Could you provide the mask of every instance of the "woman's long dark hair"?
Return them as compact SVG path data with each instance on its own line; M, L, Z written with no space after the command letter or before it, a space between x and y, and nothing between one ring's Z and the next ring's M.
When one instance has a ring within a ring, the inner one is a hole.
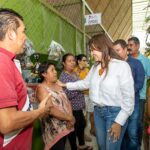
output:
M96 34L98 35L94 35L89 41L88 46L89 44L89 49L94 49L95 47L98 51L102 52L102 61L101 63L102 67L106 69L106 70L108 69L108 65L110 61L111 58L114 58L119 60L123 60L113 49L113 47L112 49L113 44L110 39L105 35L107 34Z

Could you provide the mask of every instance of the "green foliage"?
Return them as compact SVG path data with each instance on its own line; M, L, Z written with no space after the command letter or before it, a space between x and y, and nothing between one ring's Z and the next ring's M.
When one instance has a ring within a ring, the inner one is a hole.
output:
M147 46L145 54L146 56L150 56L150 43L148 42L150 42L149 40L146 44ZM149 25L146 31L147 32L147 36L150 36L150 25ZM149 23L150 21L150 16L148 16L145 20L146 23Z
M150 26L149 26L146 31L147 31L148 34L150 34Z
M146 43L147 46L150 47L150 43Z
M150 48L146 48L146 50L145 54L147 57L150 56Z
M37 122L36 120L34 124L33 137L32 146L32 150L43 150L44 148L44 144L42 138L42 134L41 129L40 122L38 119Z
M150 20L150 16L149 16L147 17L146 17L145 21L147 24Z

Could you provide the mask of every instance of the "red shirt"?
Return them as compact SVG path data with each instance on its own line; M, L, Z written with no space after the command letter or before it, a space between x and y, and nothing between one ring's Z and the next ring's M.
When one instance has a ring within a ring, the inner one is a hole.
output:
M22 76L19 71L14 62L15 54L12 53L2 48L0 48L0 71L1 69L0 76L0 110L1 108L12 107L16 107L18 111L19 110L28 111L30 110L30 106L28 101L26 100L27 98L27 93L26 86L23 80ZM31 150L32 134L32 127L31 125L23 129L19 132L17 132L16 136L13 138L7 143L4 139L9 139L4 135L0 134L0 150Z

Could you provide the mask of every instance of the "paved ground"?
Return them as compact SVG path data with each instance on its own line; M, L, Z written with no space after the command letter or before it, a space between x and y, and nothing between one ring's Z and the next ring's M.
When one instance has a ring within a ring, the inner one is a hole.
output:
M86 142L87 145L92 146L93 146L93 150L98 150L96 139L96 137L91 135L89 132L90 126L90 125L89 123L85 130L86 134L91 136L92 138L92 142ZM70 147L69 142L67 141L65 150L71 150ZM142 146L141 150L144 150L143 145Z
M90 126L89 122L88 125L85 130L86 134L92 138L92 141L90 142L86 142L86 145L92 146L93 148L93 150L98 150L97 144L95 136L92 136L89 132ZM65 150L70 150L70 146L68 140L66 143L66 146Z

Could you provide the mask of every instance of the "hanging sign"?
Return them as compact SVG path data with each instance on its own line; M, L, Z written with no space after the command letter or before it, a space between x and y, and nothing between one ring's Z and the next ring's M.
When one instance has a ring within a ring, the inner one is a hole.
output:
M85 15L85 25L87 26L88 25L92 25L101 24L101 13L97 13L95 14Z

